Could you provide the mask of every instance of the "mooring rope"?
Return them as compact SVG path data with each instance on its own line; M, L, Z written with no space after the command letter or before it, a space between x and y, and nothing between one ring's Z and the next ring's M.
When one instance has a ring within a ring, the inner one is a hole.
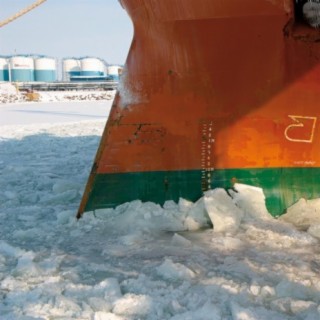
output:
M0 28L13 21L25 14L42 4L42 3L46 1L47 0L37 0L32 4L29 6L28 6L15 14L8 18L3 21L0 22Z

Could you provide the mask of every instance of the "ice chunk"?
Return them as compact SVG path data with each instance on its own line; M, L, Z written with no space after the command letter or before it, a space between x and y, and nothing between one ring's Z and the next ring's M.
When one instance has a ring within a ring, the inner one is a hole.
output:
M195 273L190 269L182 264L178 263L175 263L171 260L167 258L157 269L157 273L161 276L166 279L173 280L189 280L195 277Z
M77 184L71 181L66 181L62 180L55 183L52 188L53 193L56 194L62 193L71 190L77 190L80 188L79 184Z
M191 247L192 245L191 241L176 233L175 233L173 237L172 238L171 243L176 246L187 247Z
M260 294L263 299L268 300L272 299L276 294L276 292L274 288L270 286L263 286L261 289Z
M232 319L235 320L271 320L269 319L276 320L282 320L291 319L291 317L287 317L282 313L274 312L276 311L266 309L262 307L248 306L244 307L233 301L231 304Z
M180 198L179 200L178 207L179 205L179 210L182 212L188 212L191 208L193 206L193 202L186 200L182 198Z
M140 243L143 238L143 233L139 231L137 231L134 233L125 235L125 236L119 238L119 241L123 244L127 246L131 246Z
M111 222L115 230L131 234L143 231L147 233L158 231L180 231L185 230L183 223L183 218L179 216L178 209L172 211L172 207L170 204L170 209L163 209L160 205L150 202L142 203L139 199L119 206L113 211L112 218L113 216L112 222Z
M0 253L0 271L3 264L4 265L6 261L6 258L2 255Z
M205 206L204 199L202 198L195 203L190 206L190 208L187 213L187 216L184 222L184 226L185 226L187 230L194 230L192 231L198 230L201 228L205 228L210 226L211 222L206 209Z
M258 284L254 283L252 284L251 284L249 289L251 293L255 296L258 296L260 294L261 288Z
M104 314L107 313L109 313L112 309L112 304L104 299L99 297L89 297L88 302L90 306L96 313L100 312Z
M28 252L24 254L18 259L17 267L13 270L12 274L17 277L28 277L26 278L39 276L40 272L40 269L34 261L35 255L33 252Z
M269 213L266 207L265 202L265 196L262 189L257 187L237 183L233 186L237 192L233 192L232 195L234 202L238 207L242 209L245 214L245 219L265 220L272 219L272 217Z
M217 237L212 238L212 242L214 246L224 251L228 251L239 250L244 248L244 244L240 239L227 236L224 236L222 237L219 236Z
M213 224L214 231L219 232L228 232L232 233L236 231L240 224L241 220L243 216L243 212L234 204L231 198L224 189L218 188L206 192L204 198L204 204L210 218Z
M127 318L126 319L122 317L116 315L112 313L104 312L95 312L93 320L126 320Z
M316 303L312 301L296 300L291 300L290 305L290 309L293 314L306 317L311 311L315 311L317 307L317 305Z
M104 294L105 301L106 300L112 302L121 297L122 296L120 286L118 280L115 278L109 278L104 280L94 287L94 290L102 291Z
M193 218L189 216L185 218L184 224L185 230L194 231L201 229L204 226L199 222L197 221Z
M272 310L284 313L289 313L290 311L290 304L291 298L279 298L272 301L271 300L270 306Z
M304 285L303 284L299 282L295 282L284 279L276 286L275 290L278 297L290 297L295 299L304 300L308 300L310 296L311 298L312 296L312 290L310 286Z
M167 210L175 210L179 209L179 206L172 200L168 200L163 204L163 208Z
M280 312L289 314L293 314L299 316L299 318L306 319L306 316L311 313L316 313L317 305L315 302L311 301L300 300L296 300L292 298L286 297L288 298L279 298L272 301L270 305L271 309Z
M153 304L152 299L150 296L144 295L139 295L128 293L114 303L114 306L112 312L118 315L121 315L129 317L133 316L137 317L138 315L139 317L148 315L151 312Z
M12 200L16 199L18 198L18 194L16 192L12 191L5 191L4 194L7 199Z
M41 268L41 272L46 275L50 275L55 274L60 271L59 269L62 262L65 257L65 255L57 255L57 253L56 252L52 252L50 257L46 258L38 263L39 268ZM49 278L49 282L56 281L60 278L51 277L53 278Z
M177 300L172 300L170 303L169 307L172 313L180 313L184 311L184 309L181 305ZM170 319L172 320L172 318Z
M58 224L67 224L72 220L74 220L75 216L75 212L71 210L64 210L66 211L62 211L57 214L57 220Z
M55 297L55 303L54 307L67 318L73 318L82 311L81 307L77 302L76 300L71 297L67 297L62 295L59 295Z
M311 225L308 229L307 232L314 237L320 239L320 225L319 223Z
M68 190L66 191L61 193L50 195L49 194L44 197L40 200L40 203L51 204L51 205L55 204L59 204L66 203L77 198L78 194L78 191L76 190Z
M9 276L5 278L0 282L0 287L1 291L8 292L13 292L18 291L16 292L23 291L27 291L29 286L25 280L22 280L18 278L16 278L12 276Z
M33 240L35 236L39 236L42 232L42 230L37 228L29 228L31 229L24 230L20 230L20 229L13 232L13 235L15 239L26 240Z
M17 247L14 247L10 245L4 241L0 241L0 253L4 255L5 256L14 257L16 258L20 256L25 253L25 251Z
M213 304L209 302L206 302L202 307L195 310L182 313L174 316L175 317L170 318L170 320L218 320L222 320L221 310L220 310L219 306Z
M287 213L281 216L279 219L293 224L298 228L302 230L307 230L311 224L320 224L320 199L307 200L302 198L300 200L287 209Z

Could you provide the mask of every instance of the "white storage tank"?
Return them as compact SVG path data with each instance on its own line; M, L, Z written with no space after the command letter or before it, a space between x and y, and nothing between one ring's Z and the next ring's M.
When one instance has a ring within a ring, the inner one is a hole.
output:
M8 62L7 59L2 57L0 57L0 81L9 81Z
M119 80L119 78L122 73L123 68L119 66L115 65L110 65L112 66L108 66L107 69L108 78L112 79L113 80Z
M13 56L12 58L11 56L9 63L10 63L11 81L16 82L27 82L34 81L34 61L33 57L27 56Z
M67 58L63 60L63 78L65 81L70 80L70 77L75 76L80 76L81 72L80 60L79 59L71 58Z
M81 59L81 76L90 76L88 77L95 76L103 76L105 73L105 66L103 62L99 59L97 58L87 57Z
M56 64L56 60L52 58L46 57L37 57L39 58L35 58L35 81L44 82L53 82L57 80Z

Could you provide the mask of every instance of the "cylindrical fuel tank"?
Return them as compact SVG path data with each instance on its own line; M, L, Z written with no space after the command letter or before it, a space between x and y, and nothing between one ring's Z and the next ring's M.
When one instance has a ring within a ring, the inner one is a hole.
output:
M80 76L81 71L80 60L75 58L67 58L63 60L63 80L67 81L69 80L71 76Z
M46 57L39 57L35 59L35 81L48 82L52 82L57 80L56 64L56 60L52 58Z
M105 68L104 64L100 59L91 57L85 57L80 60L81 64L81 76L100 76L104 75Z
M34 61L33 57L29 56L14 56L9 59L11 76L11 81L16 82L27 82L34 81Z
M7 81L9 80L8 65L8 60L6 58L0 57L0 81Z

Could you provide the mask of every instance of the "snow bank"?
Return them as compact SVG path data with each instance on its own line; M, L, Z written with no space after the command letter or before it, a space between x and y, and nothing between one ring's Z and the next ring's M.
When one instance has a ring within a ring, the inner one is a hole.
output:
M179 203L168 201L162 206L150 202L144 203L138 200L126 203L114 209L103 209L87 213L78 222L75 216L100 138L106 120L87 120L83 122L0 126L0 320L25 319L146 320L204 320L208 319L235 320L261 319L314 320L320 318L320 257L318 248L319 200L301 200L289 209L287 214L279 219L272 218L266 211L262 189L237 184L234 190L211 190L195 203L180 198ZM62 106L68 111L71 103Z
M0 83L0 105L5 104L27 102L48 102L81 101L94 101L113 100L116 92L116 90L105 91L103 90L92 90L54 91L34 91L32 96L26 92L22 92L17 89L13 84L4 82Z
M9 95L9 94L13 95L17 93L17 89L16 88L13 84L5 82L0 82L0 94L4 94Z
M109 100L113 100L116 92L115 90L106 91L96 90L90 91L60 91L62 92L57 91L43 92L41 91L37 92L39 96L37 102L52 102L75 101L92 101Z
M0 105L6 103L14 103L26 101L26 97L17 90L17 89L13 84L5 82L0 83Z

